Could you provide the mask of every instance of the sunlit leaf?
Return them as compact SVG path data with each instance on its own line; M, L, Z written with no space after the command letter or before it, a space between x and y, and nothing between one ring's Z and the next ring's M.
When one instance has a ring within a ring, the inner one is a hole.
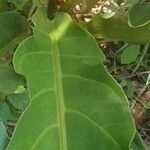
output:
M18 123L11 142L8 147L8 150L26 150L30 149L39 150L60 150L64 149L73 150L100 150L127 150L134 136L135 130L132 118L130 113L127 99L121 89L111 76L107 72L103 63L105 58L94 38L87 32L75 24L71 19L69 15L62 13L57 15L52 22L47 19L45 11L38 11L34 19L36 25L33 36L23 42L16 51L14 59L14 65L17 72L26 76L28 80L28 87L31 101L29 106L23 114Z

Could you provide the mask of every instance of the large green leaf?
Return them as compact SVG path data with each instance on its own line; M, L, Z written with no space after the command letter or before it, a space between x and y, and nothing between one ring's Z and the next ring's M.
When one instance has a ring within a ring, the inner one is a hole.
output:
M100 15L96 15L89 24L88 22L87 25L87 30L91 33L97 38L106 38L112 40L119 40L135 42L142 43L150 43L150 24L145 25L145 26L134 28L133 28L129 26L121 20L119 18L115 17L114 17L107 19L102 18Z
M30 150L28 149L37 150L94 150L92 149L99 150L128 150L135 132L133 121L129 111L128 102L124 94L118 85L108 73L103 65L105 58L98 45L92 36L74 23L68 15L62 13L57 15L54 21L51 22L46 19L46 15L43 11L39 11L35 18L35 23L36 25L33 36L29 38L21 44L15 54L14 61L14 65L17 72L27 76L28 85L31 101L30 105L23 114L18 123L15 132L9 145L7 150Z
M22 39L24 39L25 36L27 31L27 22L25 18L19 14L14 12L7 12L0 14L0 56L10 53Z
M148 23L149 21L150 23L150 2L146 2L144 3L139 3L135 5L132 7L131 8L129 11L129 25L134 26L142 26Z
M5 146L7 138L7 133L5 128L0 118L0 150L4 150L4 149L6 145Z

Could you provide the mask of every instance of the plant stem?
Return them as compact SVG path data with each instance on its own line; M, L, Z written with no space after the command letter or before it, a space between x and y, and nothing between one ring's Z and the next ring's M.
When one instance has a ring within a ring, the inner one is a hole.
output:
M118 53L125 49L125 48L129 46L129 43L125 43L122 47L117 50L116 53Z
M34 6L33 4L29 12L28 17L27 19L30 20L32 15L36 8L35 4Z
M136 99L137 99L145 92L147 88L150 83L150 72L147 78L146 84L145 85L141 91L138 95Z
M140 65L143 60L144 57L149 47L149 44L146 44L144 48L143 54L142 55L137 66L135 68L132 73L132 75L136 72Z

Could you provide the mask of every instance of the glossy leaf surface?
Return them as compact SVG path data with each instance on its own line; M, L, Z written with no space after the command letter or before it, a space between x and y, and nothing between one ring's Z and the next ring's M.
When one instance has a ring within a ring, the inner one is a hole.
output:
M62 13L57 15L54 21L50 22L47 18L45 11L39 11L34 18L35 23L36 25L33 36L24 41L17 50L14 59L14 65L17 72L26 76L28 81L28 85L31 101L29 106L20 119L8 148L8 150L30 150L28 149L37 150L89 150L100 150L98 149L105 150L109 149L114 150L126 150L128 149L134 135L135 130L131 116L129 111L127 99L121 89L111 76L107 72L103 64L105 57L93 37L74 23L68 15Z

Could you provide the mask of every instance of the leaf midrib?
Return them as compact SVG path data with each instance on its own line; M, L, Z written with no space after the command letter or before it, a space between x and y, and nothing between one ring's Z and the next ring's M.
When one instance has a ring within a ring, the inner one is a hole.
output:
M57 108L57 112L58 120L57 118L59 130L60 146L60 150L67 150L67 145L66 134L65 123L64 106L63 90L62 81L62 75L60 62L60 58L59 47L56 39L53 35L52 41L53 41L52 45L53 49L52 52L53 50L53 55L54 71L54 75L55 73L54 77L56 89L56 98ZM54 31L55 29L55 24L54 26Z

